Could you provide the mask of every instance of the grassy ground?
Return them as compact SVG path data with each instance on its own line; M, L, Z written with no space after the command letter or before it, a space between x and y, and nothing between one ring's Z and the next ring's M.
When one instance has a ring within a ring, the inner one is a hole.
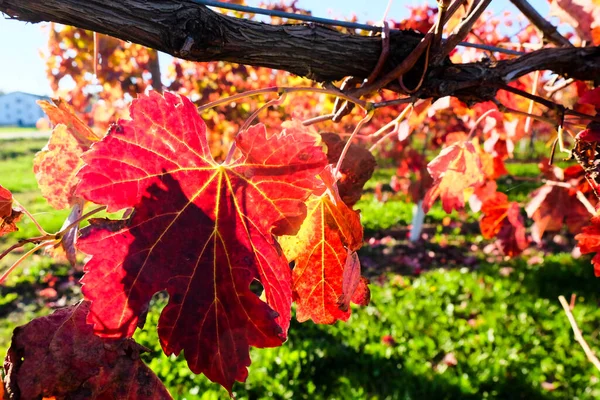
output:
M599 373L593 368L576 342L557 300L558 295L578 294L578 299L574 314L588 342L597 350L600 316L598 283L587 258L574 260L568 252L569 246L557 246L551 239L542 250L531 249L521 258L505 261L477 232L475 215L454 213L449 218L436 206L427 217L429 241L416 244L407 244L405 225L410 222L412 206L394 197L385 204L377 202L368 192L358 204L367 232L361 255L364 272L371 279L372 301L369 306L355 309L349 321L328 326L293 322L287 343L276 349L253 349L248 381L233 388L239 399L479 399L483 398L548 399L592 399L600 396ZM81 273L37 254L0 289L0 348L7 349L12 328L37 315L47 315L53 308L75 301L79 295L77 280ZM166 299L157 294L144 329L136 332L136 339L153 351L144 358L178 399L228 399L226 391L189 371L183 358L167 358L160 350L155 329L160 309ZM45 142L26 140L0 144L0 183L13 191L16 198L29 208L49 231L58 229L66 213L52 211L39 195L31 169L32 156ZM498 184L513 200L522 201L536 184L507 177ZM539 172L534 164L511 164L509 171L518 176L537 176ZM0 242L0 248L5 247L8 240L36 234L32 224L25 223L23 230L14 237ZM37 295L52 284L57 291L57 296L46 298ZM373 179L387 182L394 170L381 170ZM560 236L567 244L572 239Z
M36 132L39 130L35 127L29 127L9 126L0 126L0 135L3 133L23 133L32 132Z

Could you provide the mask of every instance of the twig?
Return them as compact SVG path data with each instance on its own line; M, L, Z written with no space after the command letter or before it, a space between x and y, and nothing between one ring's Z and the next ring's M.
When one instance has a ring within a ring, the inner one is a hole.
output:
M476 120L474 125L470 131L468 137L467 136L467 141L471 140L472 139L474 134L477 127L483 119L493 112L499 111L495 109L491 109L489 110L488 110L484 113Z
M586 355L589 361L594 365L596 369L600 371L600 362L583 337L579 328L573 316L571 309L564 296L559 296L559 300L566 314L574 334L576 341L580 344Z
M553 126L556 126L557 122L549 118L544 117L514 109L510 108L506 106L496 99L491 99L497 106L499 110L505 113L512 113L514 114L532 118L540 121L545 122Z
M318 116L304 120L302 123L304 126L308 126L317 123L329 120L330 120L336 115L333 113L329 113L331 114L327 114Z
M0 276L0 284L2 284L6 279L16 268L19 264L36 251L42 248L59 243L59 240L55 239L56 240L47 241L39 244L30 250L22 256L12 265Z
M530 22L542 32L543 38L559 46L567 46L572 47L573 45L563 36L558 32L555 26L550 23L541 15L525 0L511 0L512 3L528 18Z
M451 35L446 42L441 50L436 56L433 61L434 65L442 61L458 44L465 39L475 23L479 18L483 12L491 2L491 0L481 0L470 13L461 23L456 29L456 33Z
M36 227L40 234L44 235L48 235L48 232L46 232L32 214L20 203L15 199L13 197L13 201L18 208L26 215L29 217Z
M426 49L428 49L432 39L433 39L434 35L433 33L427 33L421 41L403 61L391 71L373 83L360 88L352 92L351 92L353 96L358 97L375 91L386 86L391 82L408 72L416 63Z
M198 107L198 111L200 112L247 97L270 93L277 93L281 95L285 93L310 92L332 95L351 102L368 111L372 108L372 103L366 102L345 93L331 89L310 87L269 87L267 88L257 89L222 98Z
M386 130L390 127L394 127L389 133L385 135L372 145L369 149L370 153L381 143L382 143L390 137L398 133L401 121L406 117L406 115L410 110L411 114L415 106L409 105L401 112L399 116L376 132L371 136L376 137Z
M448 8L450 4L450 0L438 0L437 2L438 10L438 14L434 30L435 37L434 38L431 45L435 52L440 46L442 38L443 30L444 25L446 21L445 15Z
M536 71L534 75L534 80L532 86L531 94L536 96L540 71ZM531 124L531 117L527 117L525 123L524 131L528 134ZM528 111L531 114L533 111L534 104L534 100L532 99L529 104Z
M335 177L340 170L344 159L350 146L351 146L352 141L356 135L360 130L364 124L368 122L372 117L374 113L374 110L370 110L364 118L359 121L354 130L352 134L347 141L341 153L335 168L334 175Z

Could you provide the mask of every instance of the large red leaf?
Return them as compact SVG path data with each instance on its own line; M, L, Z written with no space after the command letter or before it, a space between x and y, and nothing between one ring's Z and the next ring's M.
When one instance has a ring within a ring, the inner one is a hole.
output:
M5 188L0 185L0 236L18 230L16 224L22 216L22 212L17 209L13 207L13 199L12 194L9 190Z
M582 254L596 252L596 254L592 260L596 277L600 277L600 216L593 216L589 225L584 227L581 232L574 237L578 241L578 245Z
M308 203L308 214L297 236L283 238L281 243L288 260L296 262L293 272L293 289L294 299L298 306L296 316L300 322L311 319L316 323L330 324L338 320L347 321L351 312L347 305L351 298L357 304L368 303L368 289L364 280L360 279L360 264L354 252L362 246L363 232L358 212L352 210L340 199L334 203L326 193L320 196L312 196ZM343 287L345 270L348 289L344 292Z
M171 297L159 320L158 331L164 353L177 355L183 350L192 372L205 374L230 390L235 380L245 380L250 362L248 346L265 347L278 346L285 340L290 318L291 294L291 273L288 263L273 236L297 233L306 212L305 201L320 182L317 177L326 164L326 157L318 143L319 137L308 132L298 123L269 138L263 126L255 126L237 136L236 144L243 156L230 165L219 165L211 157L204 124L192 101L166 92L165 97L152 93L134 101L130 109L131 121L120 120L102 141L94 145L83 157L86 164L79 174L82 181L78 192L87 200L107 205L109 211L132 207L136 210L127 221L95 221L82 236L77 247L92 256L85 269L83 294L93 302L89 319L94 324L96 332L105 337L123 337L132 335L153 294L166 289ZM263 285L267 304L249 289L255 279Z
M12 399L36 399L40 398L75 399L170 399L171 397L156 375L143 362L138 355L146 350L131 339L103 339L94 335L92 326L85 323L89 308L89 302L83 302L76 306L69 307L55 311L52 315L35 319L23 326L16 328L4 363L7 395Z
M523 218L520 214L520 209L518 203L508 201L508 197L503 193L497 192L495 195L484 202L481 209L482 215L480 222L480 228L484 238L489 239L496 237L498 246L503 253L511 257L519 254L528 246Z
M464 208L466 189L473 189L483 184L485 177L482 171L482 167L480 159L474 146L471 142L459 142L446 148L433 160L428 165L428 170L434 181L433 185L426 194L423 203L424 212L428 212L436 199L440 197L442 202L442 206L445 212L450 213L453 209L460 210Z

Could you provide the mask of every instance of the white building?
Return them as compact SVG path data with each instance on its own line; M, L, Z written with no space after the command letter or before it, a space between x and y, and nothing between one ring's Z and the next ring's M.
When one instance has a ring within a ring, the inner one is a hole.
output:
M35 126L37 121L46 116L40 107L36 102L38 100L47 100L47 97L21 92L14 92L3 95L0 95L0 126Z

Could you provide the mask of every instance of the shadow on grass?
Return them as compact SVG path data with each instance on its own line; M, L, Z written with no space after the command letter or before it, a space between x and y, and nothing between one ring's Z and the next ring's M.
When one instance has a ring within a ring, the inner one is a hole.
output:
M600 300L600 280L595 277L589 256L584 256L575 260L570 254L564 253L545 257L544 263L533 266L528 266L523 259L515 263L515 273L510 275L510 279L518 281L525 290L532 295L556 301L558 296L562 295L568 298L571 294L576 294L580 300L590 303L598 304Z
M302 344L297 342L311 342L311 352L315 353L309 364L303 366L298 382L311 382L315 384L319 398L332 398L345 391L339 386L348 381L354 390L361 387L367 398L394 399L481 399L486 391L495 398L512 399L547 399L547 395L533 388L523 379L520 372L507 370L506 380L483 382L480 386L480 391L475 393L466 391L459 386L448 381L442 373L432 376L419 375L412 372L404 365L406 359L392 352L389 358L380 357L346 345L325 329L309 324L292 323L290 342L286 345L294 347ZM477 365L463 365L460 373L467 376L477 376ZM303 398L304 388L298 387L293 391ZM250 398L263 395L256 393L248 393ZM460 372L451 372L456 375Z

